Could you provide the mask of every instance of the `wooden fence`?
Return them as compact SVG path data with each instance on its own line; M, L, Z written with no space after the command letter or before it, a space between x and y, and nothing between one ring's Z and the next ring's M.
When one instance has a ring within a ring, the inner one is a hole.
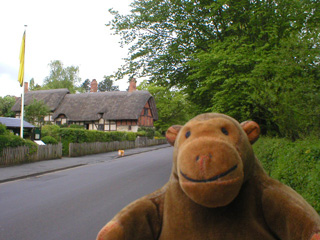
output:
M84 143L70 143L69 146L69 157L75 157L87 155L107 152L122 150L126 149L130 149L140 147L144 147L163 144L167 143L167 139L153 139L141 138L137 138L136 141L127 141L117 142L119 141L111 142L106 142Z
M69 156L74 157L87 155L107 152L134 148L151 146L164 144L167 143L167 139L150 139L143 137L138 137L135 141L109 142L82 143L69 143ZM60 143L55 145L42 145L38 146L38 150L36 153L32 154L29 153L29 147L25 146L18 147L14 148L8 148L4 149L0 155L0 166L7 166L16 164L20 164L30 162L53 159L58 159L62 157L62 144Z
M9 148L3 149L2 153L0 155L0 166L5 166L24 163L45 160L54 159L58 159L62 157L62 145L60 142L59 144L53 145L42 145L38 146L38 149L36 153L30 154L29 153L29 147L25 146L22 146L14 148Z

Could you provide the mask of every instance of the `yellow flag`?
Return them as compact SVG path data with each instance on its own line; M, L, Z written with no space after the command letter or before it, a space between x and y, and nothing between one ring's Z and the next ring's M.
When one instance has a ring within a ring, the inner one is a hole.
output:
M26 33L25 31L23 35L22 42L20 52L20 65L18 79L19 82L21 87L23 86L24 78L24 66L25 50L25 43Z

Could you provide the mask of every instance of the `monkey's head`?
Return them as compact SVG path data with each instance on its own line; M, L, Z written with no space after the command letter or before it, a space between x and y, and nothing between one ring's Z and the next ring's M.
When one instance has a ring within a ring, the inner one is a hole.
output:
M195 202L206 207L217 207L226 206L236 198L243 184L251 174L255 161L255 157L251 145L259 138L260 130L259 125L251 120L240 124L234 119L226 115L214 113L202 114L192 119L183 126L176 125L169 128L166 134L167 139L170 144L174 146L173 167L173 177L178 180L181 188L188 197Z

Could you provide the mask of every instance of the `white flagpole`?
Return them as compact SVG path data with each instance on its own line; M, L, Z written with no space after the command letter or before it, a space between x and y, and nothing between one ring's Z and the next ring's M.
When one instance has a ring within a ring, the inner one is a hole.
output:
M24 82L23 80L22 86L21 103L21 112L20 116L21 120L20 125L20 137L23 138L23 131L24 109ZM24 70L23 70L23 74L22 79L24 79ZM27 25L25 25L25 32L26 34L26 29ZM24 63L25 63L25 53L24 54ZM24 43L24 48L25 46L25 41ZM24 69L25 64L24 64L23 67ZM24 41L26 40L25 38Z
M21 97L22 95L21 100L21 114L20 119L21 117L20 137L23 138L23 127L24 111L24 83L22 87L22 92Z

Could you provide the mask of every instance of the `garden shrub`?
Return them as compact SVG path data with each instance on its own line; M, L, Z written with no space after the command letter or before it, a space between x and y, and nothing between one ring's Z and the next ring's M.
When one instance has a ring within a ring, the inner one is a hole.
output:
M54 138L58 141L60 141L60 127L57 125L46 125L42 127L41 131L42 137L50 136Z
M152 127L140 127L138 130L138 132L144 131L146 134L144 135L150 139L153 139L155 135L155 129Z
M5 125L4 125L0 123L0 135L7 135L8 133L8 132Z
M315 138L310 138L293 142L287 139L272 138L264 137L253 145L256 154L258 158L262 163L265 169L270 176L280 181L296 190L300 194L320 213L320 140Z
M80 129L84 129L85 126L83 125L72 124L68 127L73 128Z
M36 153L38 149L38 145L34 142L30 140L25 140L25 146L29 147L29 153L30 155Z
M58 141L54 138L51 136L46 136L40 139L46 144L58 144Z
M110 132L106 132L94 130L89 130L74 128L60 128L60 131L59 131L63 148L63 155L68 155L69 151L69 143L73 143L96 142L101 142L122 141L134 141L136 137L136 133L122 132L116 132L118 131Z

